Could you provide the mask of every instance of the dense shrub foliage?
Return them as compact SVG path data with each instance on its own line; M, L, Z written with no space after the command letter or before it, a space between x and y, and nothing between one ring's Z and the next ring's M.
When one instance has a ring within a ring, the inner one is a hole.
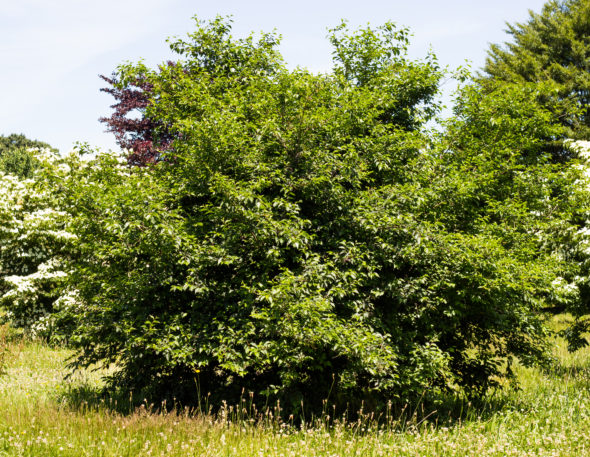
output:
M151 148L158 156L149 167L128 167L111 155L102 155L54 181L57 198L70 216L68 230L77 235L75 254L70 256L69 286L78 290L70 316L77 323L71 341L78 349L76 367L104 361L118 366L111 383L135 392L190 401L210 392L215 400L237 398L244 388L259 396L285 399L292 409L303 399L312 407L327 398L341 404L365 398L405 399L451 389L479 393L509 373L514 358L530 364L543 358L545 330L541 309L567 297L568 262L555 247L574 230L567 221L578 196L571 190L584 171L555 160L545 146L565 133L554 112L542 103L547 90L537 85L466 86L459 95L456 116L447 123L444 135L426 131L426 124L438 110L434 101L442 75L433 56L417 62L406 58L407 31L390 25L349 32L344 24L331 31L335 66L329 74L312 74L303 69L287 70L277 51L278 38L273 34L243 39L230 38L231 23L220 18L208 24L198 23L195 33L170 45L180 58L153 71L142 64L122 66L111 80L119 95L142 84L149 92L140 114L149 120Z
M356 411L355 402L404 401L451 391L477 395L510 375L513 362L532 363L545 360L547 310L569 310L577 319L565 332L572 348L584 346L590 271L588 143L563 140L573 131L562 113L583 122L583 112L555 97L557 82L489 78L465 85L457 92L455 114L436 131L426 128L438 113L436 98L444 74L431 54L419 62L407 59L408 31L391 25L350 31L344 23L330 31L335 66L328 74L313 74L302 68L288 70L277 50L279 39L274 33L234 40L230 22L220 18L202 24L186 39L170 43L179 60L151 69L140 63L123 65L109 78L115 113L104 120L130 152L120 155L83 149L63 157L48 149L36 150L22 136L0 137L0 223L0 306L2 318L34 335L69 342L77 351L71 365L115 364L110 385L156 399L173 398L189 404L210 393L209 402L235 401L247 390L260 402L280 399L291 413L302 406L320 408L324 399Z
M569 190L575 203L567 224L563 222L563 227L558 238L553 243L553 249L560 254L567 263L568 267L564 274L555 280L556 290L552 312L567 312L574 316L574 321L561 333L568 341L570 350L576 350L589 344L584 334L590 329L589 309L590 299L590 155L590 143L586 141L566 141L567 148L577 156L579 162L573 165L578 176L573 185Z

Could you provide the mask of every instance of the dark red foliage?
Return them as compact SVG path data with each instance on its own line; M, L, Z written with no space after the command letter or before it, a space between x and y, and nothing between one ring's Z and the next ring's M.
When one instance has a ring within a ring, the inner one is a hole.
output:
M120 147L131 151L128 157L129 164L141 166L161 160L163 152L170 150L173 137L162 124L151 119L147 116L145 111L150 102L153 89L148 82L140 78L128 85L122 86L114 73L110 78L103 75L98 75L112 87L99 89L112 95L118 103L110 106L115 110L110 117L102 117L98 120L108 125L107 131L113 132ZM136 117L129 117L130 114L136 114Z

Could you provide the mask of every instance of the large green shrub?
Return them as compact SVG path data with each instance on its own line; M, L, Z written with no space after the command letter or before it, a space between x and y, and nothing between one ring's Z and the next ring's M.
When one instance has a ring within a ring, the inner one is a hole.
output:
M344 25L332 31L334 71L326 75L286 69L277 52L275 35L237 40L230 37L230 23L218 19L171 46L184 60L152 70L141 64L121 66L117 79L121 88L141 80L152 98L144 114L176 141L151 166L127 168L110 156L101 156L60 182L78 241L71 279L80 296L79 317L73 339L79 350L75 365L84 366L98 362L115 363L118 369L112 383L135 391L193 402L198 393L232 401L246 388L259 396L269 395L316 407L326 398L343 403L368 397L403 399L454 388L480 393L509 371L513 358L529 363L542 358L545 330L540 309L562 267L560 259L542 246L554 215L569 208L558 181L569 182L543 152L545 138L560 135L551 113L540 106L534 88L514 86L486 94L474 87L464 89L456 116L444 136L427 135L425 124L436 111L435 97L441 75L434 58L411 62L406 56L407 33L390 25L350 33Z

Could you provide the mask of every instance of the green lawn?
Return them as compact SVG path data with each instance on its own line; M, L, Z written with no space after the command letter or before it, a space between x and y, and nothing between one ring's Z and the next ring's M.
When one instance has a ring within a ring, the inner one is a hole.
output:
M555 342L556 367L550 372L518 367L520 390L509 389L497 397L497 406L481 408L469 407L461 418L448 423L442 419L406 425L403 430L386 427L377 428L370 422L324 426L321 421L297 429L268 420L266 425L253 425L244 418L231 423L208 416L190 417L180 414L151 414L143 407L130 414L118 414L106 403L85 407L80 392L90 391L100 383L97 373L85 373L64 381L66 351L53 349L39 343L10 343L7 369L0 379L0 456L286 456L561 456L590 456L590 349L568 354L562 341Z

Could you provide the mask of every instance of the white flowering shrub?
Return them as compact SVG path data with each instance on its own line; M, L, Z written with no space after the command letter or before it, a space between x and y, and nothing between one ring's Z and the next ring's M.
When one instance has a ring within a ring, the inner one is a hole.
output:
M590 141L576 140L569 140L564 143L578 161L569 169L570 175L568 180L572 185L562 190L570 195L572 211L568 218L563 217L554 219L562 222L553 241L555 253L565 261L569 268L564 271L563 277L559 277L553 280L550 301L555 304L556 311L566 311L572 314L574 318L573 323L566 328L562 333L567 338L570 349L575 350L589 344L584 335L590 328L590 268Z
M57 178L68 171L62 159L49 150L38 150L33 153L42 165L31 179L23 179L11 174L0 173L0 306L4 320L37 336L51 337L55 332L55 323L52 316L64 288L66 273L63 269L63 261L76 236L65 230L69 215L61 209L58 198L52 187Z

